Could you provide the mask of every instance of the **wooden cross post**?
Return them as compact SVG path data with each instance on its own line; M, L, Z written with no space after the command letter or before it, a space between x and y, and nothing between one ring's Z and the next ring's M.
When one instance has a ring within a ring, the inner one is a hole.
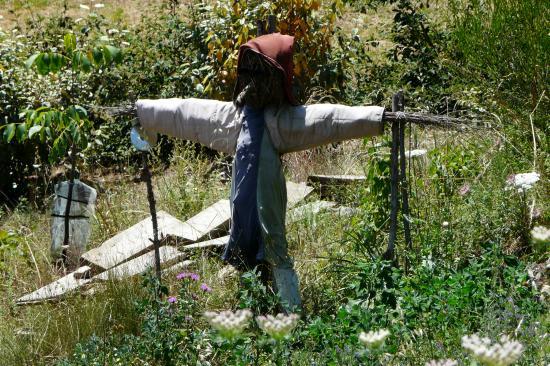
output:
M404 134L406 126L406 120L404 112L404 93L400 91L392 96L392 111L395 115L396 119L392 124L392 137L391 154L390 177L390 203L391 207L390 218L390 229L388 247L382 258L389 260L393 260L395 256L395 242L397 238L398 218L398 214L400 207L403 220L404 232L406 242L409 249L412 248L412 241L410 233L408 191L406 173L406 160L404 146Z

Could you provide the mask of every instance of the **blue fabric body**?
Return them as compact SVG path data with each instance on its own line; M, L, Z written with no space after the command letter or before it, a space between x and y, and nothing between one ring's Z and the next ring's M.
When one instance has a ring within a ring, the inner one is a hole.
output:
M258 173L260 161L260 154L265 124L263 110L244 106L243 111L243 124L237 142L236 153L233 163L231 194L232 226L231 225L229 242L222 257L225 261L239 268L251 268L265 258L265 246L262 238L262 234L258 211L257 199L258 195Z

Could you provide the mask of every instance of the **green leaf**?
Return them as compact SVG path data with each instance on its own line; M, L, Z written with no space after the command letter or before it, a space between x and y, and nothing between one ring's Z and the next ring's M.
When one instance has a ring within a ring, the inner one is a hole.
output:
M82 56L81 63L81 67L84 72L89 72L91 71L91 67L92 65L90 60L84 53Z
M35 53L35 54L28 58L25 63L26 68L28 69L32 67L36 60L41 54L42 53Z
M64 59L62 55L58 53L52 53L50 56L50 61L49 68L52 73L56 73L57 72L61 69L64 64Z
M12 140L15 135L16 130L15 132L16 126L15 128L15 124L16 123L6 124L5 129L3 135L5 141L8 143Z
M120 49L116 47L109 45L104 46L104 48L105 51L106 49L110 56L110 59L116 63L120 63L122 60L122 53Z
M43 128L43 126L39 125L34 125L36 126L32 126L29 130L28 136L30 140L36 133L37 133L41 131Z
M16 139L19 141L24 141L26 137L26 132L27 128L25 123L19 123L18 125L17 123L16 134Z
M91 52L92 58L95 64L100 66L103 61L103 54L100 48L98 47L94 47Z
M105 47L102 47L102 51L105 63L105 64L109 64L112 60L112 56L109 49L108 50L107 46L103 46Z
M36 67L39 74L44 75L48 74L50 70L49 67L50 58L48 53L42 53L36 58L35 63Z
M68 33L64 35L64 45L65 49L68 53L72 53L76 48L76 37L74 34Z

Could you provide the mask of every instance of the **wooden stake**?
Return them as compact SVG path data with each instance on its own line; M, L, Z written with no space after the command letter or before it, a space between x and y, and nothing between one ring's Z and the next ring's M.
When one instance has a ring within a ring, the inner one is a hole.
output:
M391 191L390 202L391 206L390 219L390 229L388 246L386 251L383 256L384 259L389 260L394 259L395 246L395 242L397 234L397 218L399 207L398 187L399 181L399 164L398 166L400 132L399 129L399 123L392 123L392 137L390 174L390 183ZM392 111L395 112L399 111L399 102L400 98L399 93L393 94L392 103Z

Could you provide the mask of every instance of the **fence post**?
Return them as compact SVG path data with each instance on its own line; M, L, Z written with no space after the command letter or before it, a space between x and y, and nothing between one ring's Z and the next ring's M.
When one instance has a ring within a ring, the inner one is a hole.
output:
M400 123L393 122L391 127L392 131L392 139L390 163L390 189L391 187L390 198L391 209L390 216L390 229L388 247L382 258L393 261L395 253L395 243L397 235L397 230L399 203L399 194L398 190L399 180L399 163L400 129ZM400 101L403 102L402 91L394 94L392 98L392 112L398 112L400 108Z

